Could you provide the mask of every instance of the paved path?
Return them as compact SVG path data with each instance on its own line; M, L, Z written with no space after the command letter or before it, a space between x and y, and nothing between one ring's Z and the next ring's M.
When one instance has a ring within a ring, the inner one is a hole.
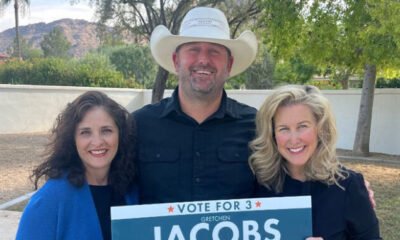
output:
M21 217L21 212L2 210L0 210L0 239L3 240L14 240L18 225L20 217Z

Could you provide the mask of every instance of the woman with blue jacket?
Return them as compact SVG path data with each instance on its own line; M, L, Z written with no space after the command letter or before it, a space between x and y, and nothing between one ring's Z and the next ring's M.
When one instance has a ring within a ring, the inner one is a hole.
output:
M134 180L135 170L133 163L134 149L132 121L128 112L120 105L103 93L96 91L89 91L80 96L67 106L57 119L46 152L46 160L33 171L32 179L37 190L41 178L45 177L47 181L33 196L23 212L17 233L16 239L111 239L111 229L110 206L137 204L138 194Z

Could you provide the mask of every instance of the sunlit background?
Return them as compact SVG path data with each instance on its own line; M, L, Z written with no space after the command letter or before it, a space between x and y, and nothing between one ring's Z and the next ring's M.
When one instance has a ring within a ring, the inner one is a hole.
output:
M71 5L70 1L66 0L31 0L29 6L25 12L25 14L20 14L19 22L19 26L24 26L30 24L42 22L48 23L56 20L65 18L78 19L83 19L89 21L94 21L94 8L92 9L86 1L82 1L77 4ZM0 20L0 32L15 27L14 6L13 2L1 13Z

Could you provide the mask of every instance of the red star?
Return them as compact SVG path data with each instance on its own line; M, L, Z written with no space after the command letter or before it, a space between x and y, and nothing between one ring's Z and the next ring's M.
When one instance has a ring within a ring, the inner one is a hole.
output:
M171 213L173 213L174 209L174 207L173 206L169 206L168 208L168 212Z
M257 208L261 207L261 204L263 204L259 201L256 202L256 206Z

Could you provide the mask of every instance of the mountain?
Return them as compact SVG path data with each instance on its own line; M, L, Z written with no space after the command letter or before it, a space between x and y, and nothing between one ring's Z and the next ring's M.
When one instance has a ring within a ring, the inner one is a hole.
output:
M37 23L19 27L20 31L20 36L24 38L32 47L40 49L40 43L42 40L44 35L48 34L53 28L60 27L63 31L66 37L71 44L70 53L75 57L80 57L85 55L89 50L97 48L100 44L100 41L97 35L96 28L97 27L96 23L85 21L87 20L69 19L63 19L48 23ZM15 29L11 28L0 33L0 53L5 53L12 44L15 37ZM125 42L133 42L133 37L126 37Z

